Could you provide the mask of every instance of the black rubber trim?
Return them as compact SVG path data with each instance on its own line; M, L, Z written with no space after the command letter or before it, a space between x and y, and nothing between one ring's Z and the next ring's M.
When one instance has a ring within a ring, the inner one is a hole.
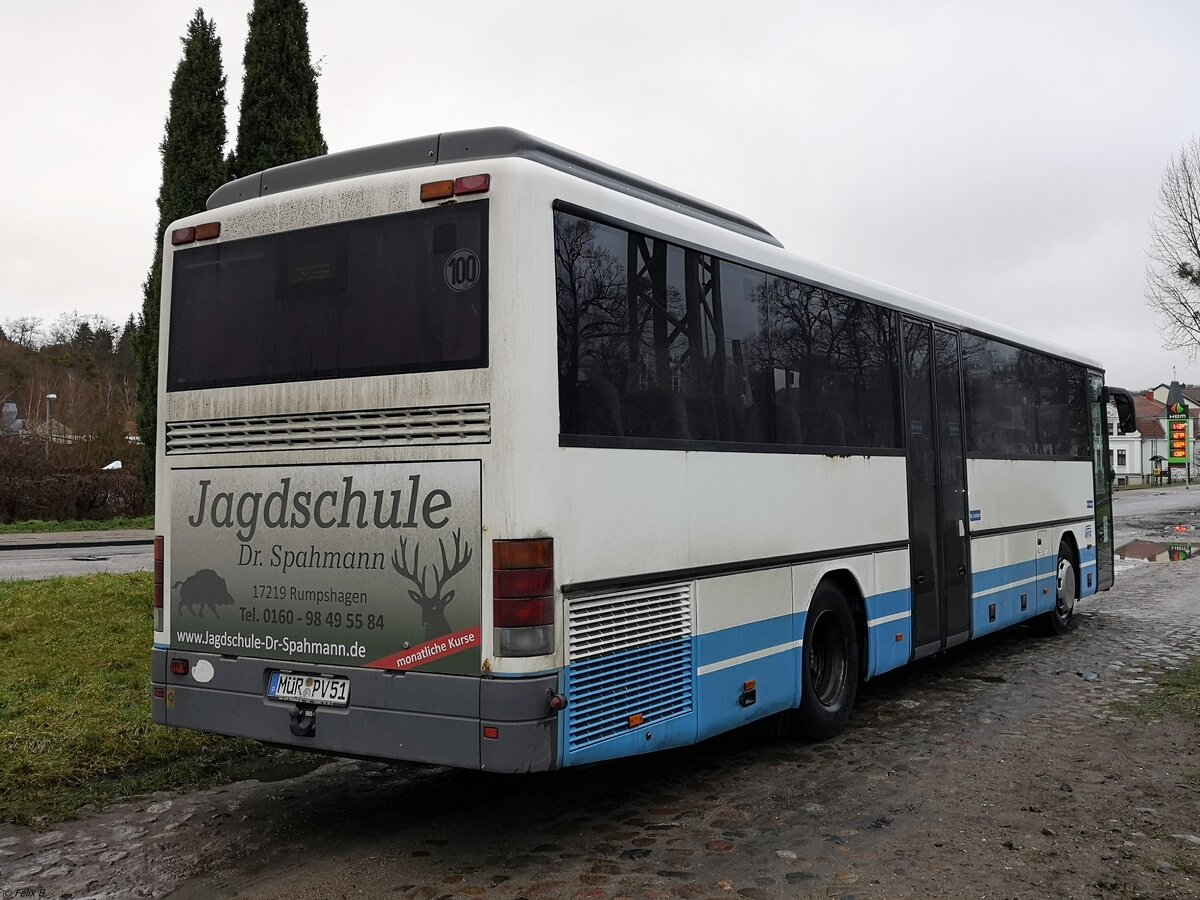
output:
M706 440L675 439L559 434L560 447L572 447L602 449L660 450L815 455L842 457L864 457L877 456L904 457L906 452L903 448L872 448L829 446L812 446L787 444L727 442Z
M800 564L861 556L907 549L910 544L907 540L896 541L804 553L747 560L711 565L655 572L614 578L564 584L561 589L564 595L595 593L674 581L687 580L758 571Z
M945 649L949 650L954 647L971 641L971 631L969 629L954 635L947 636L945 640Z
M913 654L913 661L930 657L942 651L942 640L939 638L924 644L914 649Z
M1096 519L1094 515L1085 515L1083 516L1031 523L1008 527L1002 527L969 532L972 538L994 536L1013 533L1017 533L1071 524L1077 524L1083 522L1092 522Z

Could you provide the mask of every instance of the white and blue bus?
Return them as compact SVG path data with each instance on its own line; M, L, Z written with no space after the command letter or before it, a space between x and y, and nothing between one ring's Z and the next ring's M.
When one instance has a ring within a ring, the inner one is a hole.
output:
M1113 584L1113 550L1105 404L1115 400L1132 429L1129 394L1106 387L1098 361L1016 331L797 257L750 220L508 128L436 135L298 162L232 181L214 193L205 212L173 224L165 240L161 318L153 706L156 722L330 753L514 772L557 768L690 744L770 715L812 740L833 737L848 721L859 682L1019 622L1039 619L1052 634L1068 629L1075 603Z

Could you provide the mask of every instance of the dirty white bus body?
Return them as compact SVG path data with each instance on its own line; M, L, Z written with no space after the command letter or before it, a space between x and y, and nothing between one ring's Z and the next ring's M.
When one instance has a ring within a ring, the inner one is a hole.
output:
M848 718L858 681L1033 616L1063 631L1075 602L1113 583L1104 382L1097 362L965 314L795 257L753 222L506 128L427 137L306 161L234 181L214 193L206 212L173 224L165 240L161 321L153 708L156 722L325 752L510 772L548 769L688 744L777 712L808 737L832 736Z

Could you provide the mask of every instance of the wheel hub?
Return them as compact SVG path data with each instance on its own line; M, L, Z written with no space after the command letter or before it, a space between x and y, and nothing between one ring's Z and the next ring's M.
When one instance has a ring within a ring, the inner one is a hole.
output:
M1075 601L1076 590L1074 569L1069 560L1059 558L1057 572L1057 610L1063 619L1069 619L1072 614Z

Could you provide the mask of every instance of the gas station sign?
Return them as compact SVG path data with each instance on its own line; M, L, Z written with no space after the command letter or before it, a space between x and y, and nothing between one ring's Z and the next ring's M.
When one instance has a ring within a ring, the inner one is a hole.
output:
M1175 403L1168 409L1168 464L1173 467L1178 466L1187 466L1190 459L1190 449L1189 406L1184 403Z

